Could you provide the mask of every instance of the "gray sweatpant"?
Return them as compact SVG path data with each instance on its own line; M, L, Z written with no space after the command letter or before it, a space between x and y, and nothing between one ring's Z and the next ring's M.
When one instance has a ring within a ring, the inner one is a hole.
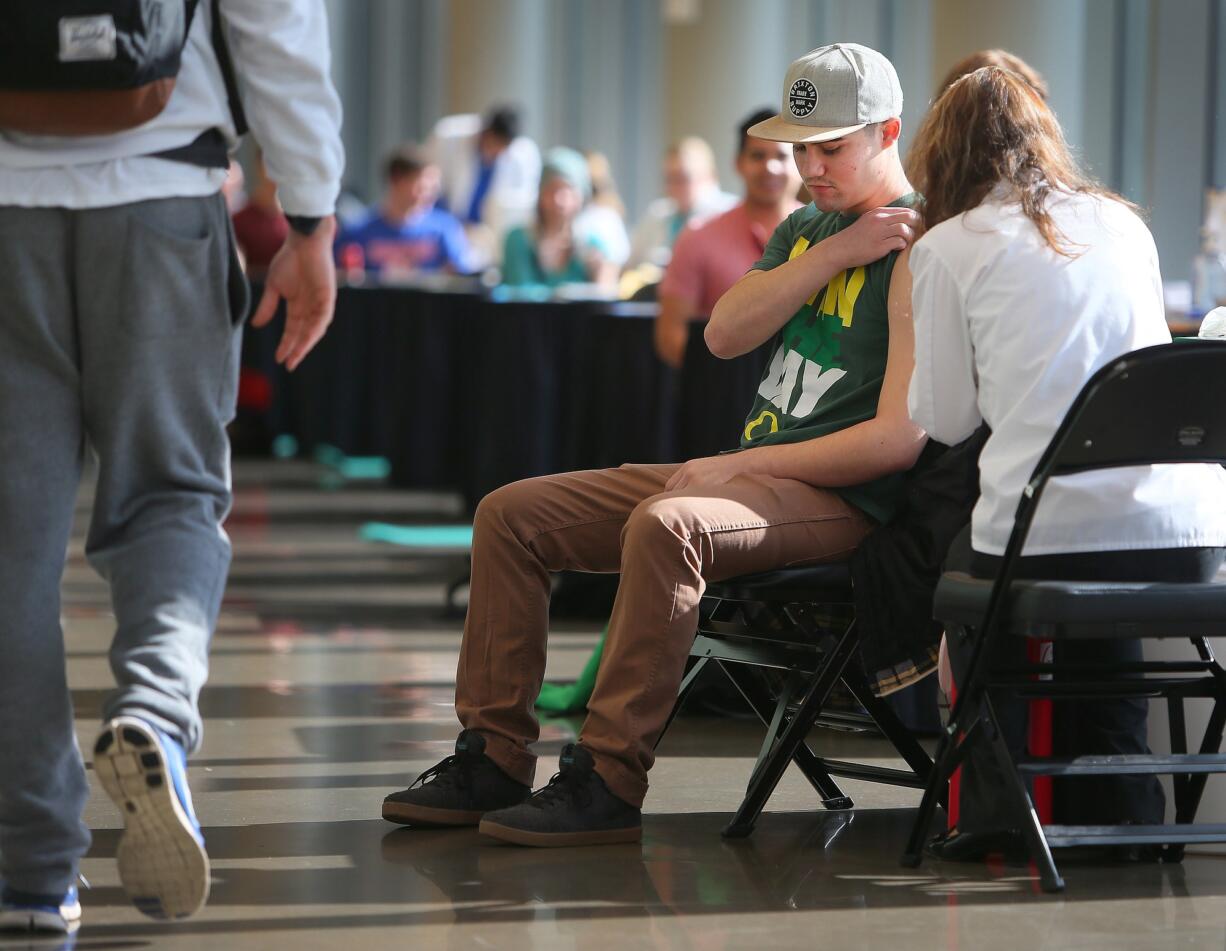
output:
M239 329L246 306L246 283L237 266L228 218L221 196L156 200L91 210L0 207L0 878L18 890L57 894L72 883L90 835L80 818L89 790L75 735L59 615L59 589L85 448L97 456L98 483L86 551L89 562L109 583L117 628L109 657L118 688L107 700L103 715L138 714L194 750L201 736L197 699L206 678L208 649L229 564L229 543L220 526L231 500L226 423L232 418L237 388Z

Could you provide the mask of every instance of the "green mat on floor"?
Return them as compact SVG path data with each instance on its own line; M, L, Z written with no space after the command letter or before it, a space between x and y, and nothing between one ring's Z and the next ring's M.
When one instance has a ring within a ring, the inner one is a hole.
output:
M401 525L379 522L370 522L362 525L359 530L359 535L363 540L382 542L404 547L437 549L446 548L471 551L473 530L471 525L464 524L448 525Z
M471 550L473 529L471 525L418 525L410 526L370 521L359 528L359 535L363 540L387 543L408 548ZM535 706L548 713L565 714L584 710L593 690L607 633L607 625L575 684L543 684Z
M317 463L331 467L347 480L378 480L387 478L391 470L390 460L380 456L348 456L336 447L325 444L319 444L314 448L313 457Z

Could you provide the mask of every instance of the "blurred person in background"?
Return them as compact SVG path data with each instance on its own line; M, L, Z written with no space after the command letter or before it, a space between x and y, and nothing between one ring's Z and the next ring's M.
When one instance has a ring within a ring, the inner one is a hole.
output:
M794 198L802 183L788 145L749 136L748 128L773 116L774 110L759 110L739 125L740 146L734 166L745 187L745 199L728 211L705 222L685 228L678 239L659 289L660 310L655 323L655 348L661 360L676 369L682 366L692 322L708 319L720 297L762 257L771 234L786 217L802 205Z
M244 328L236 415L228 430L234 456L266 454L271 443L265 417L273 405L273 340L271 336L248 326ZM256 152L254 186L236 212L232 209L231 218L239 253L249 280L263 282L277 252L288 237L289 226L276 195L276 183L268 176L262 153ZM237 162L231 161L232 168L242 169Z
M408 276L415 273L445 271L464 275L475 270L475 263L463 227L453 214L436 206L440 184L439 168L421 150L413 146L403 146L390 155L385 164L385 192L380 204L370 209L366 217L347 227L339 234L336 244L337 261L346 272L363 269L383 279Z
M662 269L668 264L674 243L684 227L725 211L737 204L737 196L721 191L713 152L705 141L696 137L686 137L671 146L666 153L664 163L665 195L650 204L634 230L628 267L635 268L647 264Z
M577 218L576 227L580 234L593 235L601 246L606 249L608 260L620 269L627 262L630 252L630 241L626 226L626 208L617 188L609 160L602 152L590 151L585 153L591 185L591 197L586 206Z
M591 194L591 184L587 161L579 151L562 147L549 150L544 159L540 180L536 222L531 226L512 229L506 237L502 268L502 284L512 287L540 286L555 287L570 284L596 284L610 290L615 286L618 269L598 234L580 231L576 223Z
M236 239L246 265L248 276L254 280L262 280L275 255L288 236L289 226L276 196L277 186L269 177L261 154L257 154L255 161L255 185L250 189L246 202L231 216Z
M538 145L521 133L521 116L517 109L504 105L493 108L483 117L473 114L462 114L444 117L436 125L427 145L428 155L442 172L440 204L461 221L479 258L479 264L496 263L506 234L513 227L529 224L533 217L541 168L541 157Z

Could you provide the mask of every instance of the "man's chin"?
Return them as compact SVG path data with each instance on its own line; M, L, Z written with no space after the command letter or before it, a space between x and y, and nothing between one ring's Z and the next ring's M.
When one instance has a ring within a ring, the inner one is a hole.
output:
M846 203L840 196L833 194L814 194L810 192L814 204L818 210L825 213L836 212L843 212L846 207Z

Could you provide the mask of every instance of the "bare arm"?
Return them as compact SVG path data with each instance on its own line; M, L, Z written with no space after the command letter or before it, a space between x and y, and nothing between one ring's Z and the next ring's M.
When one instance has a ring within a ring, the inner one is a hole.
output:
M656 353L662 362L676 369L682 367L689 337L691 318L697 315L696 309L685 299L675 295L662 295L660 299L659 310L654 323L654 341Z
M876 261L890 252L904 250L914 239L919 227L919 216L912 208L884 207L863 214L849 227L809 248L789 261L769 271L750 271L719 299L705 331L706 344L716 357L728 359L747 353L771 338L796 312L804 302L842 270Z
M671 490L691 485L724 482L738 474L752 473L799 480L822 488L856 485L912 467L927 439L925 432L910 419L907 408L907 390L914 362L914 336L911 317L909 255L905 252L895 264L888 295L889 338L887 363L875 417L831 434L798 443L762 446L721 457L694 460L677 471L667 488Z

